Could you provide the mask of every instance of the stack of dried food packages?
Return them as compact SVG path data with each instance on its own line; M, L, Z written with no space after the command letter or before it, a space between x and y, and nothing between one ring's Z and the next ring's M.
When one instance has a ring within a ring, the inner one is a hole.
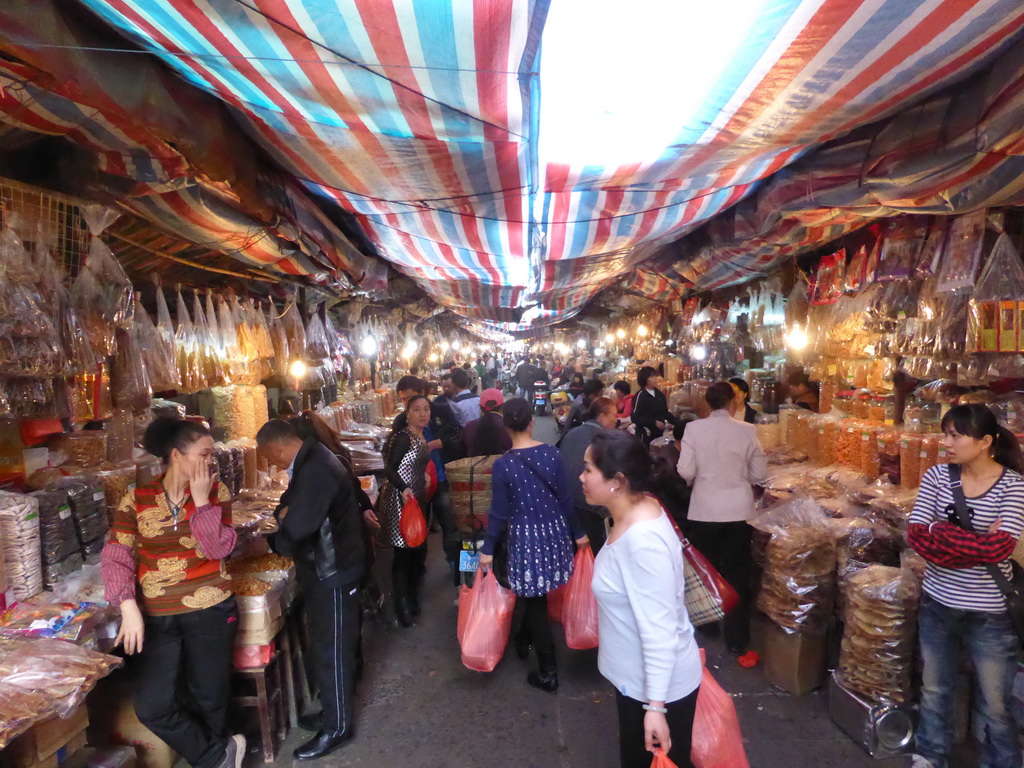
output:
M269 553L236 557L229 560L227 566L240 611L240 619L233 664L239 668L266 666L277 651L275 639L283 629L286 612L297 595L294 560Z

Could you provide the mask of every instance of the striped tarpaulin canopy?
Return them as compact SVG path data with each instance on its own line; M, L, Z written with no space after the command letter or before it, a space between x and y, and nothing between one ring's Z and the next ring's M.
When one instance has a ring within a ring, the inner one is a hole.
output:
M905 112L922 100L1012 56L1024 22L1020 0L741 0L732 3L592 2L585 4L527 0L78 0L109 25L152 54L189 86L220 101L246 133L306 193L351 212L386 261L418 282L438 303L471 319L509 330L566 319L612 284L662 300L689 286L725 286L763 273L784 256L862 225L870 211L842 211L814 186L835 187L835 180L815 165L823 144ZM733 212L775 184L788 184L784 204L749 230L736 225ZM918 113L919 124L896 139L904 153L945 129L951 115ZM727 211L727 234L691 254L679 239ZM195 201L150 194L132 204L156 217L178 215ZM988 144L1017 146L1021 122L991 123ZM932 186L920 199L943 194L940 165L907 182L915 188L925 176ZM157 166L136 171L141 183L170 183L176 173ZM991 163L963 162L961 187L994 170ZM671 274L649 266L678 251L679 263ZM308 248L288 268L314 270ZM974 204L1007 202L994 188ZM115 144L103 150L131 158L133 149ZM114 127L127 117L108 113L102 117ZM910 197L885 211L915 207ZM327 267L343 268L345 260L330 256ZM75 141L96 142L87 131Z

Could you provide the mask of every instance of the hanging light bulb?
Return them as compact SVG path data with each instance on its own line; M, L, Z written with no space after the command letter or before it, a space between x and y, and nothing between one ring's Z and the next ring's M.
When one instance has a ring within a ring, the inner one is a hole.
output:
M584 338L580 338L577 343L577 347L582 350L586 348L587 344L587 340Z
M403 359L409 360L414 357L418 349L418 343L411 339L405 346L402 353Z
M605 338L605 342L610 345L610 344L614 343L615 339L615 337L612 333L608 333Z
M698 361L702 361L706 359L707 355L707 351L705 347L701 346L696 346L692 348L690 355L693 360Z
M447 340L443 340L440 345L441 347L442 352L446 352L449 350L450 346L449 342Z
M294 379L299 380L303 379L306 375L307 371L307 367L302 360L296 360L290 365L289 372Z
M626 335L626 333L624 329L620 328L616 333L616 337L620 340L624 339Z
M462 345L460 340L456 337L451 343L451 348L455 351L459 351Z
M439 355L435 352L434 352L429 355L428 359L430 363L437 363L439 360Z
M648 334L648 328L642 324L638 327L637 332L640 337L646 337Z
M808 337L806 332L802 329L798 327L794 327L785 337L786 346L795 351L799 351L805 349L808 344Z
M375 356L379 348L378 340L372 335L368 335L363 340L361 344L361 353L369 357Z

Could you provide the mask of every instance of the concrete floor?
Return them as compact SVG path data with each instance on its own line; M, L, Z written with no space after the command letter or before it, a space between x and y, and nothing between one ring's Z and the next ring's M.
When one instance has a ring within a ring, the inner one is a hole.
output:
M368 623L365 630L366 675L358 694L356 740L320 762L321 766L441 768L617 768L617 728L613 692L596 670L596 651L568 651L556 627L561 688L555 696L529 688L524 678L534 662L520 662L511 651L492 674L475 673L462 666L457 638L455 594L434 533L424 592L424 611L417 626L406 630ZM830 723L824 692L795 698L768 687L759 669L742 670L718 641L701 638L712 674L734 698L751 768L895 768L908 764L906 759L875 761ZM292 764L291 751L311 734L295 729L281 747L277 765ZM554 433L550 419L538 420L537 438L550 440ZM251 768L260 764L254 755L249 758Z

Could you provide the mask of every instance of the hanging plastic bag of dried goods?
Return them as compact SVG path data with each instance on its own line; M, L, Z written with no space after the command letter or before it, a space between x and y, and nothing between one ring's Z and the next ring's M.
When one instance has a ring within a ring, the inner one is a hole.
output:
M1021 339L1020 314L1024 307L1024 266L1017 251L1004 232L998 236L987 263L971 295L967 342L969 352L995 353L999 352L1012 353L1024 349Z
M28 253L24 249L18 234L9 228L0 233L0 283L4 298L0 320L0 375L45 377L54 376L63 373L64 362L58 334L49 316L41 309L41 301L36 284L38 278Z
M980 210L954 218L949 225L944 253L939 273L938 291L951 291L973 287L980 262L986 227L986 210Z
M294 359L303 359L307 358L306 349L306 334L298 306L293 300L285 310L281 318L288 338L288 343L291 354Z
M190 393L198 391L209 387L200 365L195 333L184 298L179 290L177 294L176 308L177 326L175 333L176 357L179 375L184 391Z
M330 358L330 350L325 330L318 311L314 311L311 316L306 331L306 358L312 361L320 361Z
M237 321L232 306L221 295L217 303L217 312L224 351L227 358L231 360L237 360L242 359L237 331Z
M209 331L209 334L212 347L221 359L227 359L228 355L225 340L214 302L212 292L207 291L205 302L205 316Z
M134 307L132 285L125 272L112 253L100 237L102 233L119 215L117 211L103 206L91 205L81 209L92 236L84 270L92 273L100 288L99 300L104 317L113 327L130 329Z
M37 287L39 296L47 302L46 311L53 319L63 353L63 374L69 376L96 372L97 361L63 282L63 276L57 263L45 246L37 244L35 256L35 267L38 278Z
M115 406L122 409L143 410L148 408L152 399L152 389L143 353L134 330L118 329L116 333L117 348L111 372L113 398Z
M138 300L135 310L135 333L149 376L153 390L157 392L167 392L180 389L180 383L175 358L172 350L167 347L158 329Z
M277 374L284 376L288 375L291 359L290 361L291 350L285 325L283 315L273 315L273 305L271 305L271 313L270 330L274 351L275 362L274 369Z
M198 291L194 291L193 305L193 326L196 336L200 365L203 370L204 377L208 383L207 387L223 386L228 383L224 370L223 363L214 345L206 318L199 297Z

